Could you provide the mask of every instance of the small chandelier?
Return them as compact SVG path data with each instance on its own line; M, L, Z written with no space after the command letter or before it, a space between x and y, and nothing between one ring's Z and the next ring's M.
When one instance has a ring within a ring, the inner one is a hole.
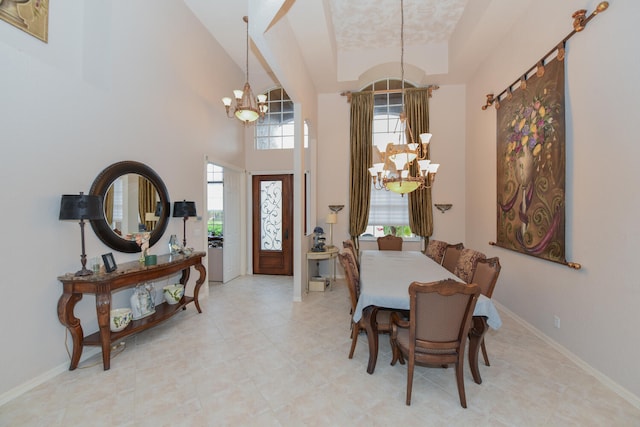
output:
M258 95L256 99L249 84L249 67L248 62L249 46L248 23L248 17L244 15L243 20L246 24L246 81L243 90L233 90L235 103L232 107L232 99L228 97L221 98L223 103L228 117L231 118L236 117L246 125L256 121L259 118L263 118L268 109L266 102L267 96L263 94Z
M400 112L400 135L398 144L390 142L385 149L385 153L381 153L382 162L376 163L369 170L371 175L374 188L378 190L386 189L403 195L419 189L432 187L439 164L432 164L426 157L427 150L432 134L428 133L420 134L421 147L414 140L414 136L404 110ZM402 105L404 109L404 97L405 93L404 80L404 19L403 0L401 0L401 63ZM417 172L412 175L410 169L411 164L417 164ZM405 142L408 134L409 143Z

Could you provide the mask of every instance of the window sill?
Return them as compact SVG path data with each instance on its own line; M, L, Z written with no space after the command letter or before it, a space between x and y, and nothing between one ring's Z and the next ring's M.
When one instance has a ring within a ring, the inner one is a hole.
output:
M373 236L360 236L358 241L365 242L376 242L377 238ZM422 238L415 236L417 237L403 237L403 241L408 242L420 242Z

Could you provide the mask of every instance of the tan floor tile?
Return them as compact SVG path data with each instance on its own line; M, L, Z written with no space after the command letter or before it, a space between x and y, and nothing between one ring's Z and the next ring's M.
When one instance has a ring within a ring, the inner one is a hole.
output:
M574 426L595 425L640 426L640 411L504 314L502 329L489 332L486 339L491 366L480 365L483 384L474 384L467 364L464 370L468 409L460 408L453 368L416 368L411 406L406 406L406 366L390 366L390 349L387 336L380 336L380 351L374 375L366 374L368 351L366 334L360 334L353 360L347 359L350 346L349 294L340 280L331 291L309 293L300 304L292 301L292 278L275 276L244 276L224 285L210 285L210 296L201 302L204 313L200 314L192 307L153 329L126 339L125 349L112 360L110 371L103 371L99 354L83 362L80 369L62 374L0 407L0 426L83 426L87 425L130 426L386 426L390 425L505 426Z

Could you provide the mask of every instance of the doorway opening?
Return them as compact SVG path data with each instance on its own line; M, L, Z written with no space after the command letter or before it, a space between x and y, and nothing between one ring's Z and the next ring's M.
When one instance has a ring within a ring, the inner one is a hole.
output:
M224 217L224 168L211 163L207 163L207 221L209 282L223 282L223 277Z

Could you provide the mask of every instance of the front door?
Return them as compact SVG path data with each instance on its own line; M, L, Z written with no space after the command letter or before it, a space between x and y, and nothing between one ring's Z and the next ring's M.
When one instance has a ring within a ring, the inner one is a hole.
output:
M293 175L254 175L252 179L253 229L253 274L293 275L293 245L292 241L293 223L292 209L293 205Z

